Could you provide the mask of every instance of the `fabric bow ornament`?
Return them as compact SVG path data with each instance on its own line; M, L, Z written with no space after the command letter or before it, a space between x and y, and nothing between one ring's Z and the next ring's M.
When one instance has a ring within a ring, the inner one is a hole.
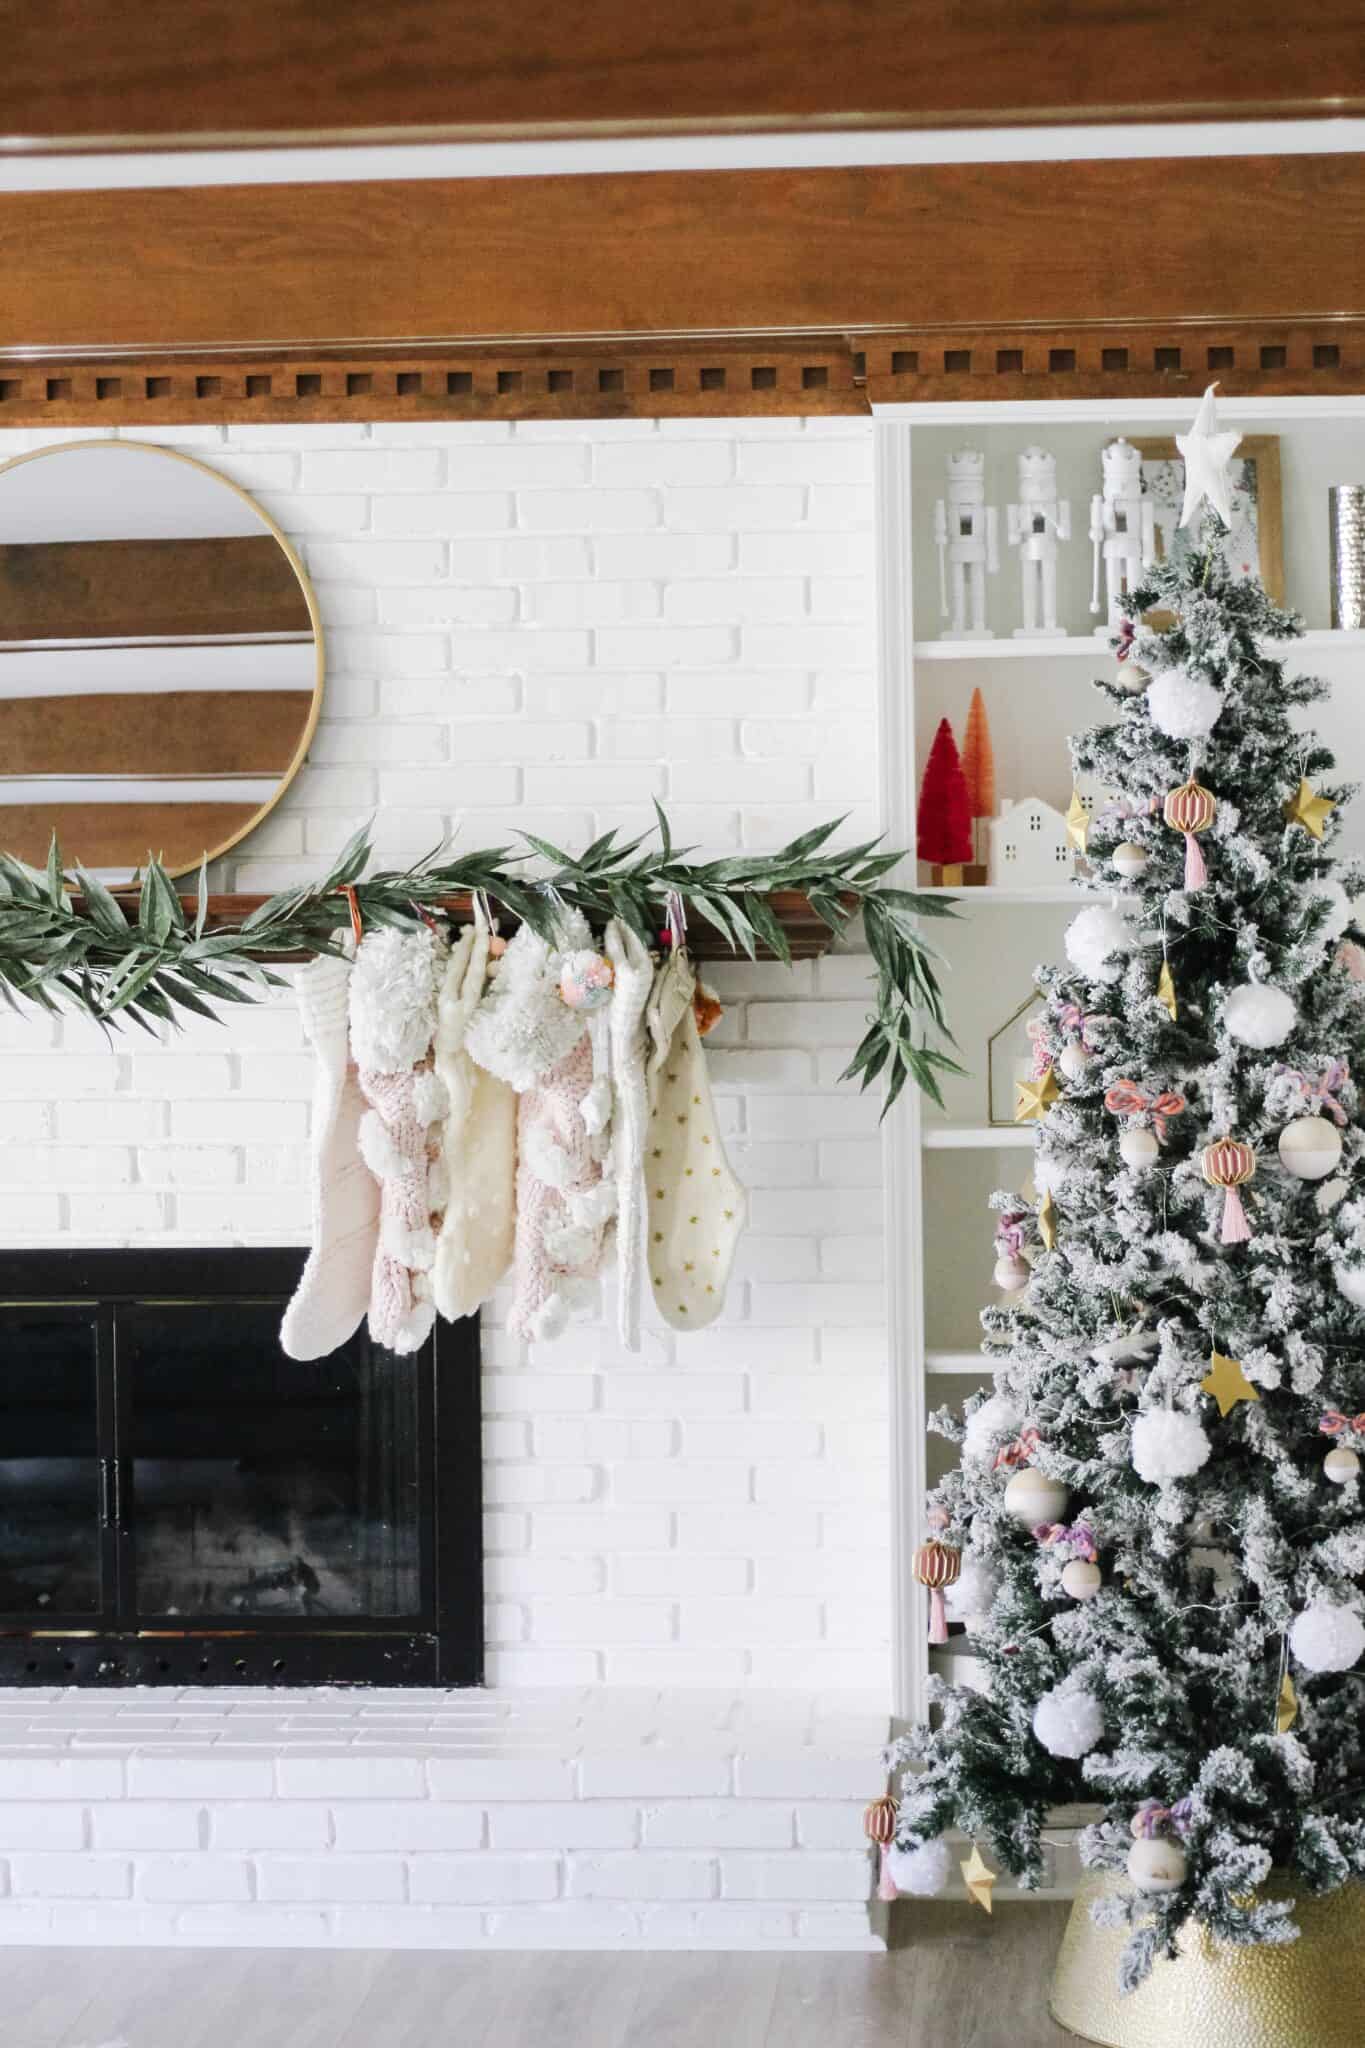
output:
M1168 1120L1184 1112L1187 1106L1185 1098L1171 1091L1155 1093L1146 1090L1130 1079L1120 1079L1106 1093L1105 1106L1113 1115L1136 1116L1149 1114L1159 1142L1165 1142Z
M1027 1465L1035 1452L1041 1445L1040 1433L1034 1425L1027 1425L1013 1443L1005 1446L996 1454L993 1469L1015 1469Z
M1025 1226L1029 1217L1029 1212L1013 1212L1001 1216L995 1231L995 1242L1001 1253L1016 1257L1022 1256L1025 1240Z
M1088 1052L1097 1050L1102 1038L1103 1032L1114 1021L1102 1013L1084 1013L1078 1003L1068 1002L1060 1010L1057 1021L1060 1029L1067 1037L1076 1037Z
M1033 1047L1032 1064L1032 1077L1040 1080L1053 1066L1053 1056L1046 1043L1047 1020L1034 1017L1024 1027Z
M1290 1080L1297 1085L1306 1109L1320 1115L1325 1111L1342 1128L1346 1127L1348 1120L1345 1110L1337 1099L1340 1090L1350 1079L1348 1062L1340 1058L1332 1058L1317 1077L1282 1064L1275 1066L1273 1078Z
M1324 1414L1319 1425L1320 1432L1335 1437L1353 1433L1357 1437L1365 1438L1365 1411L1351 1417L1336 1409L1328 1409Z
M1154 1797L1142 1802L1133 1816L1131 1826L1134 1836L1140 1839L1153 1839L1171 1832L1183 1838L1188 1830L1192 1815L1192 1801L1188 1796L1167 1807Z
M1035 1538L1046 1547L1055 1548L1071 1558L1093 1563L1097 1561L1098 1550L1093 1533L1086 1523L1079 1522L1070 1526L1059 1523L1037 1525L1033 1531Z

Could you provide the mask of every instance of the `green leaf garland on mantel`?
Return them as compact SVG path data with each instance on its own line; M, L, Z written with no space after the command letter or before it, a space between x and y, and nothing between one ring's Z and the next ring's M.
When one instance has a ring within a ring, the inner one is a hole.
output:
M888 1108L909 1080L940 1104L939 1073L964 1071L933 1039L951 1041L930 948L917 920L954 915L952 900L887 886L882 879L904 858L872 841L840 851L826 850L842 819L820 826L770 854L742 854L697 864L675 847L666 815L656 802L658 845L605 833L578 858L526 833L526 851L501 847L448 858L443 847L407 869L365 875L372 854L368 826L355 833L324 877L270 897L237 926L209 925L207 868L201 867L193 917L161 863L151 858L142 873L135 917L106 885L78 865L68 876L55 837L45 872L0 853L0 994L14 1007L23 999L50 1010L77 1009L109 1026L128 1018L151 1032L187 1012L213 1019L224 1004L251 1002L283 982L261 956L328 953L351 894L363 926L411 925L455 894L478 892L551 939L562 904L576 907L596 924L616 915L655 946L672 897L749 959L763 946L790 965L788 940L767 899L774 890L801 890L832 933L840 934L860 912L876 975L875 1007L843 1078L858 1078L863 1088L881 1078ZM525 871L532 857L549 866L543 875Z

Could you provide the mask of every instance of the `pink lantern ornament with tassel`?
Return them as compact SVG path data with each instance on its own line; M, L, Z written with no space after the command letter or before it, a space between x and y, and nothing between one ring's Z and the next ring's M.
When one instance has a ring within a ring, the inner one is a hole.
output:
M888 1850L894 1838L898 1808L896 1800L888 1795L871 1801L865 1809L863 1820L865 1837L879 1849L879 1871L878 1898L884 1902L891 1902L898 1897L898 1889L888 1870Z
M1215 796L1192 778L1167 794L1164 801L1163 814L1167 826L1185 835L1185 861L1184 888L1187 893L1204 888L1207 881L1207 870L1196 836L1208 830L1214 822L1217 808Z
M1251 1145L1238 1139L1224 1138L1207 1145L1202 1153L1201 1170L1206 1183L1225 1191L1220 1240L1225 1244L1244 1243L1252 1236L1238 1189L1254 1179L1257 1165L1256 1153Z
M918 1548L913 1563L913 1577L929 1590L930 1602L929 1642L937 1646L948 1642L947 1618L943 1598L943 1590L957 1581L961 1568L961 1552L934 1537Z

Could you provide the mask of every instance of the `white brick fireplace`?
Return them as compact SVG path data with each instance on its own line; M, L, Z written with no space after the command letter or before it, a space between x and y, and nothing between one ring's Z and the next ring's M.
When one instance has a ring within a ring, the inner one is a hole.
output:
M0 1694L0 1939L408 1942L866 1943L868 1873L856 1811L872 1788L891 1695L888 1398L876 1102L835 1084L867 1008L866 962L839 954L812 965L714 970L728 1013L712 1041L714 1078L752 1216L723 1323L691 1342L652 1325L634 1357L598 1322L528 1353L484 1316L488 1694ZM222 869L222 885L262 891L308 877L371 814L381 861L411 859L454 830L464 845L509 843L520 827L578 846L610 825L644 830L657 795L683 841L714 851L770 845L844 810L851 834L875 831L871 427L853 420L167 429L139 437L185 448L254 492L298 546L315 581L327 637L327 695L310 760L280 808ZM309 1063L288 998L159 1044L0 1011L0 1239L11 1245L297 1244L305 1237ZM0 432L0 459L58 437Z

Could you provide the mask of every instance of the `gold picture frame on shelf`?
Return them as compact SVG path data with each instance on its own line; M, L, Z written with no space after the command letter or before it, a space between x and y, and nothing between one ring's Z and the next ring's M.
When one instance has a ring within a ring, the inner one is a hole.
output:
M1017 1123L1017 1093L1020 1080L1029 1077L1033 1070L1033 1043L1026 1028L1032 1016L1043 1011L1043 996L1035 989L1029 993L987 1039L987 1097L988 1123L993 1128L1014 1127Z
M1235 573L1259 577L1275 604L1284 603L1282 480L1279 435L1245 435L1229 463L1233 523L1223 548L1224 561ZM1174 559L1195 544L1195 529L1180 529L1176 526L1184 493L1184 463L1173 437L1134 437L1133 442L1141 457L1144 490L1153 503L1156 516L1158 560ZM1146 621L1160 630L1172 623L1172 614L1154 611Z

